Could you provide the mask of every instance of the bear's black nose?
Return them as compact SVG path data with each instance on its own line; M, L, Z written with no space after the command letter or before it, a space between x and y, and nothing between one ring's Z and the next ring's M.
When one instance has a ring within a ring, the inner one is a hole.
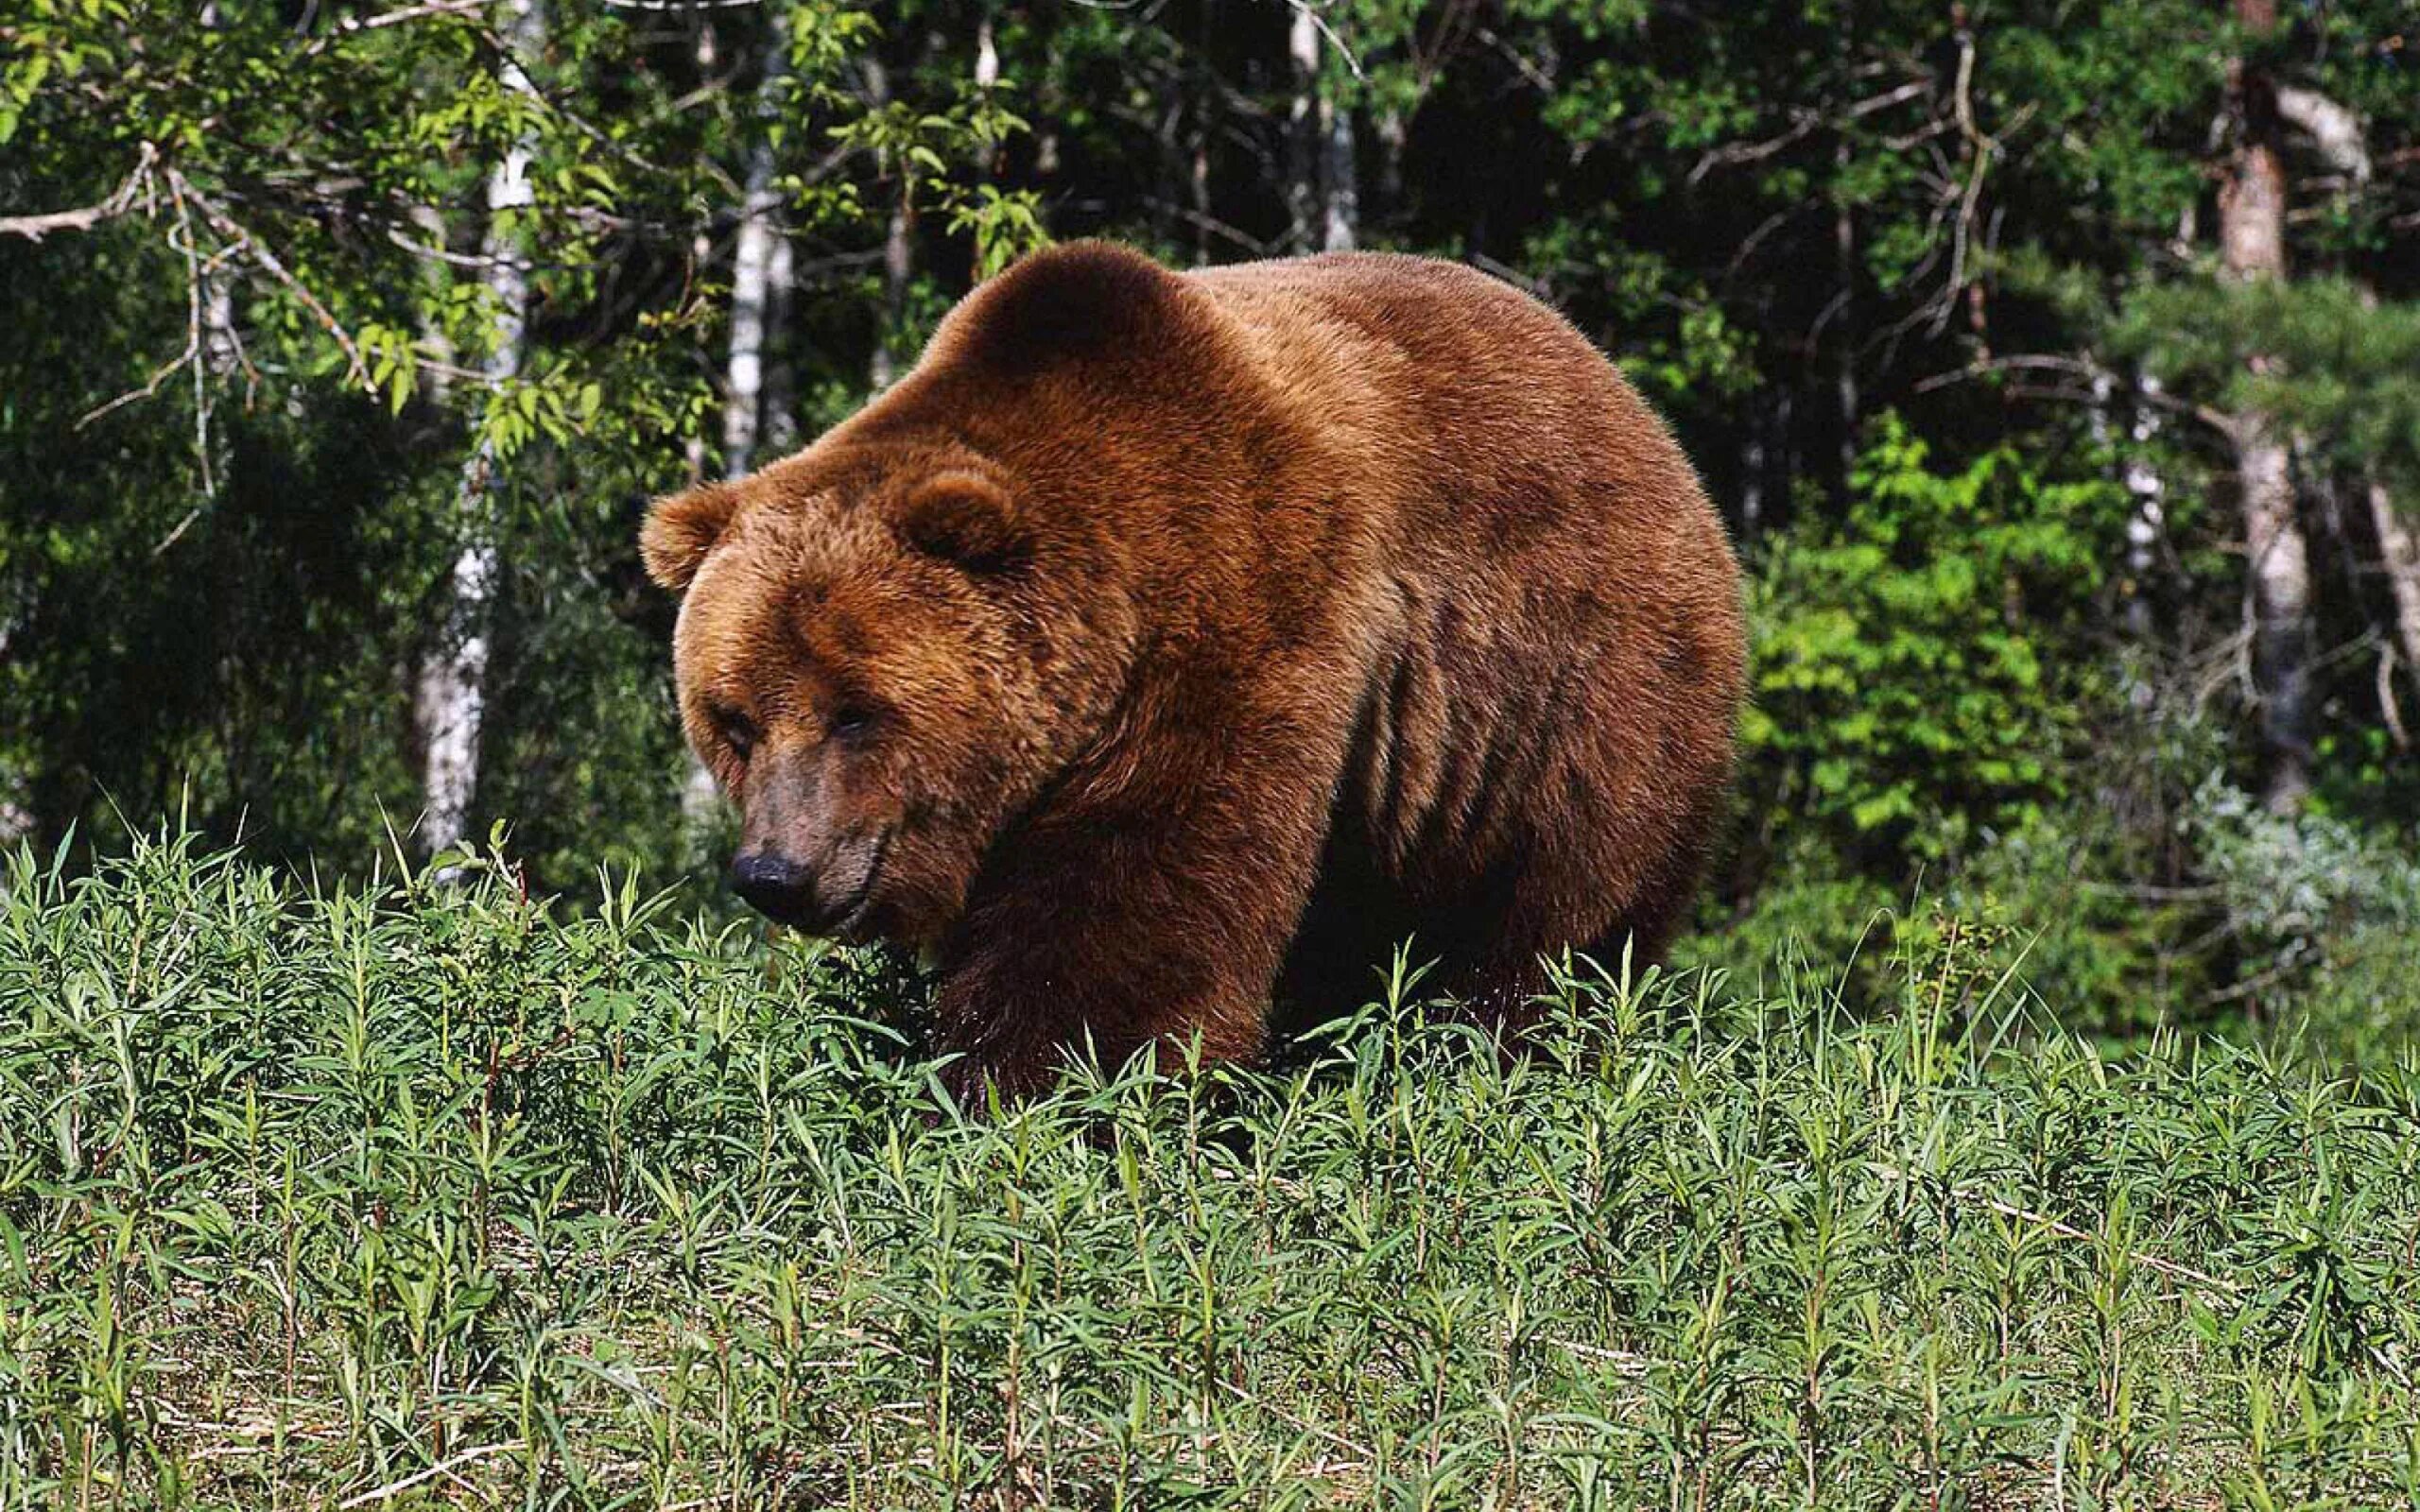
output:
M733 863L730 875L731 885L750 905L777 919L795 921L813 905L812 874L806 867L786 857L768 852L741 854Z

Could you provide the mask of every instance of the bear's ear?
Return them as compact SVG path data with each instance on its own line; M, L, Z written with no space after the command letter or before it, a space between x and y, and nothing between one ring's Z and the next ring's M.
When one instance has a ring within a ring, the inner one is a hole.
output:
M1001 576L1018 572L1031 559L1031 541L1012 517L1007 495L990 481L971 472L945 472L922 484L897 516L893 529L909 549L980 577Z
M711 548L728 525L741 503L741 491L730 484L708 483L654 503L641 531L641 552L648 575L660 587L676 592L684 591Z
M1009 374L1030 374L1068 360L1162 355L1161 339L1181 308L1184 287L1179 279L1139 252L1107 242L1082 241L1052 247L1027 256L978 288L952 318L953 334L964 353L982 366Z

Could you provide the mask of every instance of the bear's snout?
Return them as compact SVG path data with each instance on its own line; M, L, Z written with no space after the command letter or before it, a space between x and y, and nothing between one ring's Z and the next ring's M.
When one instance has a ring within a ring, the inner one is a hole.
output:
M773 850L746 851L735 858L730 874L731 887L752 906L768 917L811 934L849 935L869 911L888 848L889 831L843 840L812 864Z
M806 866L793 859L765 851L737 855L731 868L730 884L734 890L753 907L770 917L786 920L796 916L812 894L812 875Z

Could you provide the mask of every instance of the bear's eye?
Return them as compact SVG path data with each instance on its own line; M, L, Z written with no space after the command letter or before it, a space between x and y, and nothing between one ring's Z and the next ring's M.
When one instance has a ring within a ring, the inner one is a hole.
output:
M864 736L877 721L877 712L865 704L844 703L836 705L828 717L826 727L828 735L837 739L854 739Z
M744 713L730 707L716 707L709 710L709 719L717 732L730 747L736 757L745 762L762 735L754 723Z

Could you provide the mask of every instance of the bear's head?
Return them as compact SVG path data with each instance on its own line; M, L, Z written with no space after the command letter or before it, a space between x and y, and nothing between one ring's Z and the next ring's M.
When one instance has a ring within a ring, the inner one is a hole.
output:
M931 945L957 914L977 868L1003 830L1070 756L1104 679L1098 635L1080 634L1063 602L1068 545L1021 511L1013 480L1000 468L956 442L890 440L817 448L738 483L708 485L657 503L641 535L649 575L683 596L673 648L680 706L690 743L743 814L731 882L761 912L812 933Z

